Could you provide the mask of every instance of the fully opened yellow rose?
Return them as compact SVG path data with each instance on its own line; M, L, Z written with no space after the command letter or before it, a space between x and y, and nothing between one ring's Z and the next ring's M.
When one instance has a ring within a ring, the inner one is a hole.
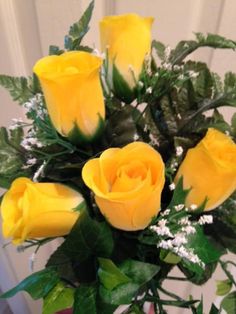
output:
M178 171L175 181L177 181L182 175L183 177L184 188L192 188L187 198L187 206L193 204L200 205L206 198L208 199L205 210L211 210L218 206L230 196L236 190L236 144L227 136L223 133L215 129L210 128L205 136L198 144L195 148L188 150L187 154Z
M144 60L146 55L150 54L151 44L151 27L154 19L150 17L141 17L136 14L124 14L126 15L111 16L107 16L100 21L100 28L101 46L104 53L107 49L109 61L109 67L111 82L114 82L114 65L119 72L131 88L133 88L135 84L135 79L137 81L142 70Z
M63 136L69 137L74 141L78 138L86 140L92 140L99 130L105 117L105 109L102 88L100 83L99 72L102 63L102 59L86 52L76 51L71 52L67 52L59 56L48 56L41 59L36 63L33 70L37 75L40 81L44 94L49 114L53 124L57 131Z
M159 153L147 144L140 142L134 142L122 148L111 148L106 150L101 154L100 158L96 158L88 161L85 165L82 171L82 176L85 183L95 194L95 200L101 212L106 218L110 224L119 229L124 230L131 231L144 229L150 222L152 218L157 215L160 209L160 200L164 182L164 164Z
M3 235L7 238L12 238L14 243L16 244L20 243L29 238L36 238L62 236L68 234L79 216L79 212L74 210L79 205L84 201L81 195L74 190L64 185L55 183L33 183L30 179L21 177L17 179L12 183L11 187L4 196L1 206L1 212L3 223Z

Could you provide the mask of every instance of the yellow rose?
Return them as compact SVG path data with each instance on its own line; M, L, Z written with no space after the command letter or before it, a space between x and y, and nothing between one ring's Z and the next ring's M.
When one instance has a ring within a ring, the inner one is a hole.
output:
M109 64L110 80L113 86L114 80L114 66L119 72L131 88L133 88L135 84L135 79L138 80L142 69L145 56L149 54L151 49L151 27L154 19L150 17L141 17L136 14L125 14L127 15L109 16L105 17L100 22L100 29L101 45L102 51L108 51Z
M227 136L216 129L210 128L204 138L200 141L196 147L188 150L187 154L178 171L175 180L176 181L183 175L183 179L184 189L192 188L188 196L186 205L188 206L192 204L201 205L206 198L208 199L205 210L211 210L218 206L228 198L236 189L236 144Z
M61 236L68 234L79 216L79 212L74 210L76 207L84 201L81 195L76 191L64 185L55 183L35 183L27 178L22 177L17 179L12 183L11 187L6 193L3 198L1 206L1 212L3 223L3 236L7 238L10 237L13 239L13 243L17 244L22 242L27 239L32 238L50 237Z
M146 143L138 142L134 142L127 145L123 148L111 148L106 150L101 154L100 158L96 158L88 161L85 165L82 171L82 176L85 183L95 194L95 200L101 212L106 218L110 224L119 229L124 230L131 231L144 229L151 221L154 216L156 216L160 209L160 202L161 194L164 184L164 164L159 153Z
M74 142L79 138L88 141L93 139L102 126L105 115L105 109L102 88L100 83L99 72L102 63L102 59L86 52L76 51L71 52L67 52L59 56L48 56L41 59L36 63L33 69L40 81L44 94L48 111L53 124L57 131L62 135L71 138Z

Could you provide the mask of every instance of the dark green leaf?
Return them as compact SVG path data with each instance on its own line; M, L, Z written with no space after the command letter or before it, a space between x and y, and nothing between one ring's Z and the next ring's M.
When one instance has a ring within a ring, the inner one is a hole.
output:
M121 147L129 143L134 141L134 137L137 132L137 131L134 120L132 116L132 112L135 109L128 105L121 109L123 110L119 110L114 113L113 114L109 119L106 127L105 134L111 146L117 147Z
M160 104L163 116L163 125L166 125L166 129L165 134L166 132L170 135L174 135L177 134L178 129L176 115L170 100L169 97L165 96L161 98Z
M185 204L185 201L188 194L190 190L191 189L184 190L183 185L183 177L181 177L178 181L175 189L174 192L171 202L168 207L168 208L172 208L177 205L181 204Z
M225 310L227 314L235 314L236 312L236 291L234 291L232 292L225 297L224 298L221 303L221 308Z
M211 34L207 34L207 36L205 36L201 33L196 33L196 41L192 40L186 41L182 41L177 44L176 48L172 51L171 55L170 60L173 65L181 63L186 57L197 49L201 47L221 48L224 49L231 49L235 50L236 46L236 42L225 38L219 35Z
M117 286L131 281L131 279L122 272L111 260L102 258L99 258L99 264L100 266L98 272L98 276L100 281L105 288L109 290L112 290Z
M142 262L134 260L125 260L119 267L120 270L126 275L133 280L133 282L137 283L140 285L142 285L149 281L159 272L160 268L159 266L153 264L147 263Z
M232 117L231 122L232 133L235 138L236 138L236 113L234 113Z
M197 33L195 34L196 36L198 41L201 45L210 47L214 48L231 49L235 50L236 48L236 42L232 40L226 38L222 36L215 34L210 34L210 33L205 36L201 33Z
M55 314L55 313L64 309L70 308L73 306L74 300L74 289L70 288L66 288L60 281L47 295L44 299L43 307L43 311L42 314Z
M8 90L14 101L18 101L21 105L22 104L29 100L33 95L33 94L28 85L28 81L27 78L23 77L15 77L4 75L0 75L0 85Z
M65 38L65 48L68 50L78 50L80 46L80 44L83 38L88 31L89 29L89 23L92 16L92 14L94 7L94 1L91 1L91 2L86 10L83 14L79 21L73 24L70 28L69 33Z
M17 293L21 291L27 291L34 300L46 297L50 290L54 288L59 282L59 278L55 270L54 270L50 268L46 268L46 269L36 272L29 276L21 282L14 288L8 291L2 295L0 297L3 298L8 298L12 297Z
M137 304L132 304L129 308L125 313L126 314L145 314L145 313L141 307L141 304L140 306Z
M213 304L212 304L209 314L220 314L220 312L218 308Z
M227 72L225 75L224 80L224 91L225 93L232 92L236 93L236 74L231 72Z
M128 277L132 279L132 282L123 283L117 286L112 290L107 289L101 285L99 289L100 295L102 299L106 303L114 305L126 304L130 304L132 299L138 291L140 287L150 280L156 275L160 268L159 266L132 260L126 260L118 267L120 271Z
M29 170L21 170L24 163L24 154L22 148L20 144L23 134L22 130L20 128L10 132L9 135L7 131L3 126L0 129L0 186L8 189L12 181L18 177L25 176L29 175Z
M64 51L65 50L61 50L58 46L50 45L49 48L49 55L61 55Z
M191 248L193 249L195 254L197 254L200 259L206 264L212 263L218 261L219 257L221 256L221 252L216 249L210 242L204 234L202 227L198 226L196 228L196 232L193 234L189 235L188 240L188 244L187 242L186 247Z
M214 211L214 224L210 225L208 228L210 232L212 237L226 248L231 251L231 252L236 253L236 210L235 202L236 198L236 193L233 193L229 198Z
M159 41L153 40L152 45L152 46L155 50L158 56L161 60L164 60L165 58L165 52L166 46L162 43Z
M135 283L127 283L120 285L115 288L112 290L105 289L105 288L106 287L100 286L99 291L101 297L104 302L109 304L116 305L126 304L130 304L133 298L138 291L139 289L139 284Z
M196 309L196 314L203 314L203 302L202 299Z
M97 291L97 287L94 285L92 285L80 284L78 288L76 289L74 299L73 314L99 314L97 311L96 303Z
M100 223L90 218L90 217L85 209L80 215L78 220L67 237L65 241L62 245L62 247L66 255L71 258L75 258L80 262L84 261L92 255L100 257L109 257L112 252L113 248L113 240L111 230L106 222L102 222Z

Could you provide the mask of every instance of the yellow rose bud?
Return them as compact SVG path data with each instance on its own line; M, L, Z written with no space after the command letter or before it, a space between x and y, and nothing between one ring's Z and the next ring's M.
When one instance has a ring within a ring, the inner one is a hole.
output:
M186 204L188 207L192 204L201 205L207 197L208 201L204 210L210 210L215 208L225 201L236 189L236 144L227 136L223 133L211 127L204 138L200 141L196 147L188 150L187 154L178 171L175 180L176 182L183 175L183 184L185 189L192 188L187 197Z
M53 124L57 131L63 136L72 138L72 141L77 141L76 137L88 141L94 138L101 126L105 116L105 110L103 94L99 76L99 71L102 63L102 59L86 52L76 51L71 52L67 52L59 56L48 56L41 59L36 63L33 69L40 81L44 94L48 111Z
M158 213L160 209L160 202L161 194L164 184L164 164L159 153L146 143L140 142L134 142L122 148L111 148L106 150L101 154L100 158L96 158L88 161L85 165L82 171L82 176L85 183L95 194L95 200L101 212L106 218L110 224L119 229L124 230L131 231L144 229Z
M82 196L76 191L64 185L55 183L35 183L27 178L22 177L17 179L12 183L11 187L4 196L1 205L1 212L3 223L3 236L7 238L11 237L13 239L13 243L18 244L30 238L52 237L61 236L68 234L79 216L79 212L74 210L79 205L84 201Z
M151 28L153 21L153 17L141 17L136 14L125 14L127 15L109 16L105 17L100 22L100 27L101 47L103 52L108 51L110 79L112 84L114 81L114 65L119 72L131 88L133 88L135 84L135 79L138 80L142 69L145 56L149 54L151 49Z

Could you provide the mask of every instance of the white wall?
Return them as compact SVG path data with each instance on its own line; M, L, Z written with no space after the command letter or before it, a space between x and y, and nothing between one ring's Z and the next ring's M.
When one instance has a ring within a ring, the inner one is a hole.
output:
M89 0L0 0L0 41L1 45L0 56L0 73L15 75L29 75L33 65L37 59L47 54L49 43L62 46L64 36L71 24L75 22L90 2ZM236 20L235 16L236 8L236 1L230 0L180 0L176 1L170 0L96 0L95 12L91 24L91 30L86 39L86 43L98 47L99 41L97 22L103 15L114 14L119 14L127 12L136 12L142 15L150 15L155 17L153 32L153 37L170 45L174 46L179 40L193 38L192 33L196 31L218 33L236 40ZM0 237L0 288L7 289L25 276L29 274L28 261L31 252L20 254L16 252L15 247L10 246L3 250L1 246L4 240ZM214 70L222 74L228 70L236 71L236 53L223 51L218 52L208 49L202 49L193 56L209 63ZM11 101L9 96L4 90L0 88L0 104L1 108L0 125L8 125L11 118L22 115L21 109ZM31 302L27 297L26 302L22 294L9 301L15 314L41 313L40 305ZM50 245L42 250L39 256L37 265L38 269L43 265L52 249ZM208 292L208 299L212 299L214 295L214 287L212 284L201 291ZM191 293L190 288L179 285L176 290L180 293ZM230 115L227 109L226 114ZM184 312L179 310L179 314Z

